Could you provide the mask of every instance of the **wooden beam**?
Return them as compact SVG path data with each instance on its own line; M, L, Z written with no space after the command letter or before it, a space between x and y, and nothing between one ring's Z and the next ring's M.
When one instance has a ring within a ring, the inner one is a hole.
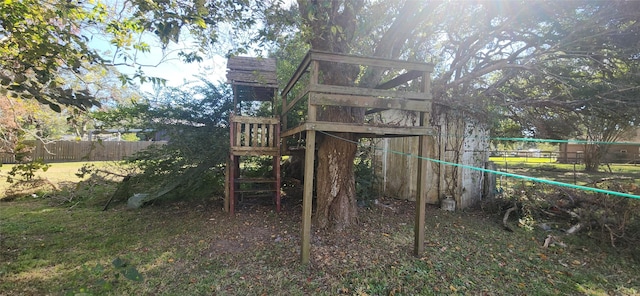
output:
M239 116L233 115L231 118L231 122L249 123L254 124L274 124L274 125L279 123L279 119L278 118L268 117L263 117L243 116Z
M392 109L414 111L430 112L431 107L429 102L423 101L411 100L400 98L391 99L366 96L339 95L335 94L325 94L311 93L310 98L311 104L318 105L343 106L358 107L381 109Z
M417 78L422 76L422 72L414 70L413 70L406 73L400 75L384 83L380 84L375 87L375 89L389 89L397 86Z
M420 135L418 141L418 156L419 154L418 162L416 207L415 214L416 212L414 230L414 255L420 257L421 257L424 252L425 228L426 202L427 196L427 184L428 180L427 175L427 160L425 159L428 149L427 144L429 143L427 140L427 135ZM422 93L430 93L430 80L429 73L423 73L423 86ZM427 114L420 112L419 125L423 126L427 123L426 118Z
M420 157L418 158L417 187L415 226L414 229L414 255L420 257L424 251L425 229L426 202L427 172L427 161L422 158L426 156L427 147L424 145L427 143L426 136L419 136L419 143L418 154Z
M314 50L310 50L311 58L313 60L333 62L349 64L372 66L389 68L393 68L411 70L415 70L423 72L432 72L434 68L432 64L417 62L413 62L401 60L386 59L377 57L367 57L345 54L320 51Z
M281 94L282 97L286 97L290 91L300 78L306 71L307 67L309 66L310 60L310 52L308 52L303 59L298 67L285 87L282 91Z
M242 70L255 71L253 70L268 72L276 72L276 59L270 58L252 57L234 56L227 59L227 68L231 70Z
M314 180L315 143L316 139L316 132L312 130L308 130L306 137L305 162L304 177L302 222L301 237L301 260L302 264L308 264L310 259L311 224L312 203Z
M286 113L290 111L301 99L309 93L309 89L307 86L307 88L300 93L299 93L297 97L290 102L286 107L283 107L282 115L286 115Z
M409 91L400 91L384 90L364 88L354 87L339 86L329 85L309 85L309 92L336 94L353 95L364 96L383 97L411 99L427 101L431 99L430 95L425 93Z
M380 126L352 123L343 123L318 121L313 123L308 122L282 132L281 137L284 138L289 137L308 130L331 132L354 133L359 135L360 137L377 138L407 136L434 135L434 131L432 128L423 126Z
M236 158L234 154L229 154L229 174L227 177L227 182L229 182L229 215L233 216L236 206L236 181L235 183L236 175L236 164L235 162Z

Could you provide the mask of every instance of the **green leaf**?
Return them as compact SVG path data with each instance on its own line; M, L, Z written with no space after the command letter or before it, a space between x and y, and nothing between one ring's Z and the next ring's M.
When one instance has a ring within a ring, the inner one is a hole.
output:
M124 276L126 278L130 280L139 282L143 281L143 277L135 267L129 267L122 271L122 273Z
M61 113L61 108L58 104L50 103L49 105L50 109L51 109L56 112L59 113Z
M112 265L116 268L122 268L127 266L125 265L127 265L125 261L118 257L112 261Z

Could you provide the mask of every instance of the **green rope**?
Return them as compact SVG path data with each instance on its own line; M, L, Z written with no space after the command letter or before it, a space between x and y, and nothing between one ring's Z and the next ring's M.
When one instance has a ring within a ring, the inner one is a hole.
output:
M422 159L436 163L469 169L504 176L536 182L570 188L601 193L617 196L636 199L640 199L640 196L631 194L585 186L572 184L556 181L527 176L504 172L467 165L449 162L441 160L424 157L421 156L383 148L375 147L376 151L377 150L393 153L399 155L407 156ZM318 130L318 132L350 143L359 144L357 141L353 141L324 132Z

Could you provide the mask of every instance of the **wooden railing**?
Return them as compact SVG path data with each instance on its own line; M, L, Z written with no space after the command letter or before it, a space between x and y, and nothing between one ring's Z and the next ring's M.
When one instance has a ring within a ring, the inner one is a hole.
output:
M279 151L279 137L280 127L278 118L238 116L231 115L231 136L230 141L233 152L237 154L252 154L256 155L269 154Z
M316 130L374 135L373 134L423 135L432 132L423 126L419 127L409 126L400 131L395 125L391 129L387 129L378 122L372 127L365 124L349 124L323 121L317 118L316 111L323 106L363 107L367 115L387 110L396 110L429 113L431 109L430 81L429 76L433 69L433 65L425 63L357 56L337 53L333 53L311 50L307 54L281 93L282 103L281 117L282 121L283 136L287 137L305 130L312 129ZM379 71L388 72L391 77L372 87L366 87L361 85L347 86L325 84L321 78L319 71L320 63L332 63L359 66L362 73ZM289 126L287 120L289 113L304 102L308 104L304 126Z

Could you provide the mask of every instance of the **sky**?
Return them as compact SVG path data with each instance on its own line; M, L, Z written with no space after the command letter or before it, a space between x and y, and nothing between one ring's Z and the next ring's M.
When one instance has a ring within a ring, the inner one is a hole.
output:
M226 58L221 54L203 57L203 62L185 63L180 60L177 54L181 48L189 50L190 44L194 44L187 34L182 34L180 44L170 43L164 52L174 52L168 56L168 60L158 63L162 60L163 52L159 43L151 33L146 36L142 40L151 45L151 51L147 53L137 53L138 64L158 65L154 67L142 67L145 74L150 77L157 77L166 79L166 85L173 87L181 86L187 82L195 82L200 80L199 76L203 76L210 81L223 83L226 82ZM101 36L94 35L94 37L90 43L90 46L104 52L108 52L113 49L108 40ZM136 69L129 66L117 66L118 70L122 73L127 74L134 74ZM145 83L140 86L141 91L153 93L153 83ZM228 50L231 45L223 43L226 41L221 40L220 53ZM283 0L282 5L289 7L296 1L294 0ZM234 30L234 28L221 25L219 30ZM113 0L112 4L117 6L117 0Z
M147 76L163 78L167 80L165 85L175 87L180 86L186 83L199 80L198 76L201 75L205 77L210 81L221 82L226 82L226 58L221 55L215 55L212 57L204 57L202 63L185 63L180 60L176 51L168 56L168 60L160 63L163 55L162 51L159 45L157 46L152 46L150 53L138 54L139 64L152 65L158 65L154 67L150 66L142 68ZM118 70L123 73L128 74L134 73L135 69L128 66L118 66ZM141 91L153 93L153 87L152 83L145 83L140 86ZM184 45L177 45L171 44L166 51L170 52Z

